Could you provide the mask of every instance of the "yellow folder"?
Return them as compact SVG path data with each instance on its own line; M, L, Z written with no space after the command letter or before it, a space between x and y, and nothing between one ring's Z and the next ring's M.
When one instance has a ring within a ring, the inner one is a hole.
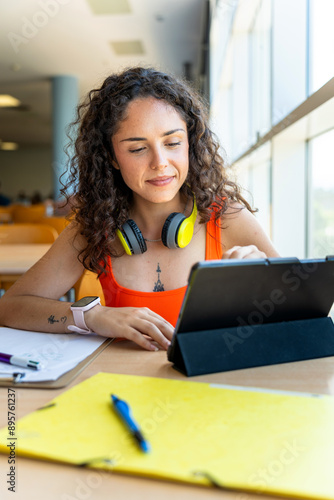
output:
M269 493L307 499L334 499L334 397L327 396L255 390L193 382L114 374L99 373L58 396L47 405L19 420L15 432L16 453L30 457L165 479L254 492ZM151 450L148 454L141 451L116 413L111 403L110 394L115 394L130 405L133 415L151 446ZM0 431L0 451L7 454L10 438L7 427Z

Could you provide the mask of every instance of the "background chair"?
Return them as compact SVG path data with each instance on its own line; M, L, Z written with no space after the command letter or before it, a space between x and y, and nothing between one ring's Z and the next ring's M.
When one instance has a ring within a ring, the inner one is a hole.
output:
M18 205L13 205L12 210L12 217L14 223L37 223L41 222L41 220L45 215L46 208L44 204L40 203L35 205L27 206L16 204Z
M101 304L105 306L105 301L103 292L102 287L96 273L90 272L92 271L85 270L81 277L74 286L75 296L75 300L78 300L86 296L93 296L95 295L101 297Z
M12 216L12 206L10 206L6 207L0 206L0 224L6 223L10 223L13 221Z
M49 217L44 217L41 219L41 223L46 224L55 228L59 235L62 232L69 223L69 222L65 217L59 216L51 216Z
M0 244L40 244L53 243L58 236L57 231L52 227L45 224L13 224L0 225Z

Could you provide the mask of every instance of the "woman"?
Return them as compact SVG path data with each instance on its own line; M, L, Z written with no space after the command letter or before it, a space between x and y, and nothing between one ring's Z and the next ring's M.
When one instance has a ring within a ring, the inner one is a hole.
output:
M256 220L249 205L242 197L236 184L228 179L218 145L208 126L205 108L198 95L183 82L153 69L133 68L107 78L100 89L90 91L87 102L78 107L78 118L75 124L78 130L67 189L68 194L75 192L73 221L62 233L45 256L11 287L0 302L0 323L5 326L56 333L76 331L83 333L91 331L103 336L128 338L149 351L168 347L184 294L190 269L193 264L203 259L258 258L278 256L276 251ZM80 308L58 300L80 277L85 267L98 273L104 290L106 307L94 302Z

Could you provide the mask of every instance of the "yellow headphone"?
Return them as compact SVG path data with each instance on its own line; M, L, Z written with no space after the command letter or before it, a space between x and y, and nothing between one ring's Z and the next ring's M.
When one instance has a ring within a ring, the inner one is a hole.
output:
M195 197L193 199L193 208L190 216L186 218L183 213L175 212L170 214L167 218L163 226L161 236L161 240L164 245L170 249L183 248L189 244L192 238L197 214L197 207ZM124 223L121 229L117 229L116 233L125 251L128 255L141 254L147 250L146 242L140 230L135 222L131 219L130 219Z

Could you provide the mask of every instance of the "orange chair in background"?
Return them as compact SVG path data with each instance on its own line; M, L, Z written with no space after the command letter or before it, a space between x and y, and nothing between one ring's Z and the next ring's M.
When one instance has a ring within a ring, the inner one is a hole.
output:
M6 207L1 206L0 209L0 224L13 222L12 215L12 207L11 205Z
M14 223L37 223L41 222L41 220L45 215L45 211L46 209L44 203L28 206L22 205L16 204L18 205L13 205L12 210L12 218Z
M105 305L105 301L103 291L99 280L96 273L87 270L86 269L81 277L74 286L75 294L75 300L78 300L86 296L93 296L95 295L100 297L102 305Z
M58 232L52 227L45 224L27 224L29 223L21 224L12 224L0 225L0 244L40 244L53 243L58 236Z
M59 235L62 232L69 223L69 222L65 217L59 216L51 216L49 217L44 217L41 219L41 223L46 224L55 228Z

